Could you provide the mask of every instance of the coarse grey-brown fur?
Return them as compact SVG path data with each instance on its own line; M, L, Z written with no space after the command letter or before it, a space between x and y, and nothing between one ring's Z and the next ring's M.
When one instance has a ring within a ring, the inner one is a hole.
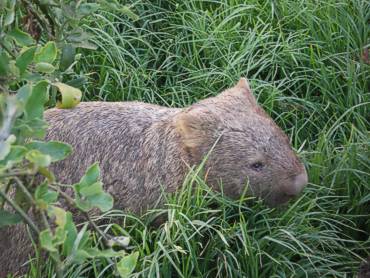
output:
M175 190L180 185L187 170L186 165L182 160L187 161L187 154L174 143L180 140L171 122L172 116L182 110L178 109L169 109L158 106L136 102L111 103L105 102L82 103L73 110L68 110L52 109L46 112L46 119L52 127L48 132L47 138L67 142L73 146L74 152L70 157L52 167L61 183L72 184L78 182L91 163L99 162L102 177L105 188L114 198L116 208L123 209L138 213L148 207L152 207L159 198L161 192L159 187L163 185L170 192Z
M220 183L226 195L238 199L249 183L248 192L263 199L270 205L277 205L285 202L299 193L307 182L307 176L304 167L291 148L288 138L266 113L258 106L246 80L241 78L238 84L215 97L206 99L184 109L175 109L137 102L110 103L102 102L85 102L70 110L52 109L46 111L45 118L49 125L47 140L60 140L73 145L74 152L70 157L52 166L58 181L67 184L77 183L92 163L99 162L102 177L105 188L114 198L115 208L127 210L139 214L149 208L154 207L160 198L162 186L167 192L173 192L181 186L190 166L198 165L214 145L205 165L208 184L216 190L220 190ZM16 270L30 252L29 243L25 238L24 228L16 227L1 232L0 245L0 275ZM26 246L20 246L21 241Z

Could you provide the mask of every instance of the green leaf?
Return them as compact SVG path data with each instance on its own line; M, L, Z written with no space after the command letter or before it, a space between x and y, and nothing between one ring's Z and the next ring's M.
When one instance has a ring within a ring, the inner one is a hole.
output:
M101 182L99 181L100 171L99 167L97 163L90 166L86 173L81 179L79 183L74 185L74 188L76 192L76 203L81 210L88 211L94 207L100 208L99 209L104 212L107 211L113 207L113 198L108 194L103 191L103 187Z
M20 88L17 93L17 98L24 106L24 113L23 117L17 118L15 124L15 128L17 137L21 140L29 137L38 138L42 138L45 134L47 125L43 118L44 104L48 99L48 94L49 86L47 81L43 80L33 85L30 83Z
M8 11L5 17L4 22L4 26L10 25L14 20L15 18L15 12L13 11Z
M89 186L88 186L81 188L80 192L79 192L82 196L86 197L90 197L90 196L102 193L103 191L102 183L99 181L95 183Z
M48 99L48 82L46 81L40 81L34 86L25 106L25 113L28 119L38 118L43 119L44 105L44 104Z
M16 65L19 69L21 75L24 73L28 66L32 61L33 60L36 49L36 46L35 46L23 50L16 60Z
M116 11L114 12L119 12L126 16L132 20L135 21L139 19L139 16L133 12L131 8L129 6L125 5L121 5L118 1L114 1L110 0L111 1L106 1L102 0L104 1L100 1L103 7L107 10Z
M93 207L93 206L89 200L83 199L76 194L75 200L76 202L76 206L83 211L86 212L90 211Z
M5 52L5 51L0 50L0 76L7 76L9 73L9 60L8 56Z
M100 6L99 4L93 3L84 3L80 5L77 12L83 16L89 15L99 10Z
M88 197L82 197L82 198L77 195L76 198L76 205L82 210L86 212L90 211L94 207L98 208L103 212L105 212L113 208L113 199L111 195L107 193L103 192L102 193L93 195Z
M47 250L48 251L52 252L56 252L57 250L54 245L53 242L53 237L51 231L47 229L48 230L41 231L39 235L39 239L41 247Z
M30 137L37 138L44 138L46 131L46 129L47 125L45 121L39 118L35 118L31 119L25 117L22 119L23 118L18 118L15 125L19 132L17 136L23 140Z
M25 157L27 160L34 164L38 167L45 167L49 166L51 162L51 158L50 155L46 155L41 152L37 150L32 150L28 152L27 153Z
M131 254L127 256L126 256L120 260L117 264L117 269L121 277L124 278L128 277L134 270L136 266L139 255L139 252L135 252Z
M32 141L25 146L30 150L34 149L39 151L50 156L51 158L51 162L54 162L59 161L64 159L72 153L72 147L68 144L56 141L50 141L46 142L40 141Z
M9 65L9 73L15 77L18 78L20 77L20 72L17 66L16 65L16 61L14 60L10 60Z
M118 257L122 257L126 254L125 251L115 251L112 249L99 250L98 248L88 248L82 249L82 248L77 250L73 260L75 263L80 264L90 258L107 258Z
M87 197L93 205L93 206L98 208L103 212L105 212L113 208L113 200L112 196L107 193L104 192L102 193Z
M89 258L92 258L92 256L86 251L82 249L78 249L80 250L77 250L75 254L74 253L73 262L77 264L81 264Z
M57 227L55 230L55 235L53 241L54 246L58 246L63 244L66 239L67 233L62 227Z
M89 196L84 196L81 198L78 194L76 197L76 205L82 210L86 212L90 210L95 207L99 208L102 212L105 212L109 210L113 207L113 199L111 195L107 193L103 192L101 192L101 193Z
M77 42L73 43L73 46L77 48L82 48L92 50L96 50L97 48L97 46L93 43L86 40L87 41Z
M64 228L67 233L67 234L63 247L63 255L68 256L72 253L73 246L75 241L77 237L77 229L73 221L71 212L66 212L66 223L64 227Z
M42 80L45 80L44 76L37 72L27 72L27 70L24 74L23 78L26 79L27 79L28 82L38 82Z
M85 76L83 76L67 81L66 84L76 88L80 88L81 87L85 84L87 80Z
M17 100L18 100L21 107L23 107L23 116L16 119L14 126L14 131L17 137L21 141L25 139L30 137L35 138L42 138L45 134L47 125L43 118L43 112L44 108L42 102L45 102L48 98L48 83L45 81L41 81L36 84L36 90L33 90L32 82L30 82L19 89L16 95Z
M82 28L78 28L73 31L73 32L69 34L66 40L70 43L75 47L77 47L95 50L97 47L96 45L89 41L89 40L93 38L93 35L84 31Z
M11 144L10 140L6 139L8 140L2 141L0 141L0 161L5 159L5 157L7 157L10 152L11 148Z
M14 8L12 9L8 10L5 17L4 22L4 26L10 25L14 20L15 18L15 13Z
M88 224L85 224L80 230L77 235L73 243L73 247L72 248L71 253L68 259L72 259L72 261L76 258L77 261L80 258L76 257L76 255L78 250L84 250L87 245L87 244L91 243L90 236L90 232L87 230Z
M129 246L130 242L130 237L124 236L118 236L116 237L112 237L112 238L108 240L107 245L110 247L118 246L120 247L127 248Z
M52 64L55 60L57 56L57 48L55 42L51 41L50 41L47 43L36 52L35 57L35 63L47 63Z
M48 205L56 202L58 198L58 194L56 191L50 190L47 183L45 182L44 182L36 188L35 193L35 199L38 205L41 209L47 209Z
M68 19L69 23L71 26L75 26L78 22L79 18L76 14L76 4L72 2L71 3L65 2L67 1L62 1L61 4L61 11L66 18Z
M63 72L65 70L74 62L75 58L76 51L75 47L70 44L65 44L62 49L62 52L60 62L60 68ZM69 85L71 85L70 83Z
M9 32L8 35L9 36L20 46L28 46L34 44L34 41L32 37L28 34L24 32L17 28L15 28Z
M22 161L26 152L27 151L25 147L16 145L12 146L11 145L11 149L9 153L5 159L13 162L18 163Z
M57 82L52 84L56 87L57 87L60 92L62 96L62 101L57 103L57 107L60 108L72 108L78 105L81 99L82 95L81 91L78 89L70 86L66 84L59 82Z
M2 228L2 227L16 224L22 222L22 218L20 215L12 213L8 211L1 209L0 210L0 228Z
M134 21L138 20L140 17L136 14L127 6L124 6L120 8L119 7L118 11L123 14L127 16L129 18Z
M80 43L85 42L94 37L90 34L86 32L81 28L78 28L68 35L67 40L68 42L73 43Z
M43 62L39 62L41 63L37 63L35 66L36 71L43 73L51 73L55 71L55 67L51 64Z
M99 180L100 174L100 169L98 163L96 162L88 168L85 174L81 179L79 183L80 187L83 188L83 187L91 185L95 183Z
M29 84L23 86L19 89L18 90L16 96L19 101L24 104L26 104L28 100L32 93L32 86Z
M26 147L14 145L9 145L10 148L9 151L5 157L1 160L0 161L0 169L3 168L9 168L13 166L15 164L22 162L27 151Z
M52 206L49 211L49 215L55 217L55 224L59 227L64 228L67 222L67 214L65 210L59 207L53 206Z
M46 167L39 167L38 171L40 175L41 175L47 178L48 182L50 183L54 183L55 181L55 177L52 171L51 171Z
M123 257L126 253L126 252L122 250L120 251L115 251L112 249L108 249L100 250L97 248L86 248L85 250L90 256L94 258L101 257L106 258L119 257Z

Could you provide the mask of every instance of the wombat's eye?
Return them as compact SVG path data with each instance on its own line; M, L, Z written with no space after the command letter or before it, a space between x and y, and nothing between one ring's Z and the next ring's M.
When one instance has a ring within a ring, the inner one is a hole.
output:
M262 170L264 166L262 162L256 162L252 164L251 167L252 169L258 172Z

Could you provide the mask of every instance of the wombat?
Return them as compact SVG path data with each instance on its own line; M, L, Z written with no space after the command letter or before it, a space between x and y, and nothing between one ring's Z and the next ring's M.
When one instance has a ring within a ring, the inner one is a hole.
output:
M246 79L241 78L235 86L226 90L217 96L200 101L186 108L169 108L137 102L108 103L104 102L85 102L70 110L52 109L46 111L45 117L49 125L47 140L58 140L71 144L74 150L73 154L65 160L57 163L52 167L59 182L69 184L77 183L91 163L98 161L101 167L102 179L106 190L115 198L115 208L127 210L138 214L156 205L160 197L163 188L168 192L174 192L180 187L191 166L198 165L208 153L205 163L206 181L215 190L223 190L224 194L232 198L239 198L246 188L251 195L264 199L268 205L275 206L286 202L299 194L308 181L305 168L291 148L288 137L282 131L257 103ZM11 256L0 250L0 266L9 265ZM10 248L4 236L0 243L0 249ZM19 245L15 250L22 254Z
M300 193L307 181L307 175L304 167L291 148L288 138L256 102L246 79L242 78L237 85L215 97L206 99L184 109L168 108L137 102L110 103L106 102L86 102L71 110L51 109L46 111L45 117L50 126L46 139L59 140L71 144L75 150L71 157L56 164L54 170L60 182L70 184L77 183L88 167L97 160L100 165L105 189L114 197L116 208L129 210L138 213L143 209L151 208L160 198L162 185L167 192L172 192L179 188L190 166L199 164L213 146L206 163L207 183L218 191L220 182L222 182L224 194L235 199L239 197L249 183L249 192L255 196L261 197L270 205L274 206L285 202Z

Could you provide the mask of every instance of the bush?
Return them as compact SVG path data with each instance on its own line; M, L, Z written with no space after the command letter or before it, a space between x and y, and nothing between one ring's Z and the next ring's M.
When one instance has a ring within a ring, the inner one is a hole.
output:
M78 48L95 49L94 45L89 42L90 35L81 27L81 20L105 6L117 9L125 8L116 3L101 1L99 5L85 1L71 1L57 4L52 1L21 1L9 0L1 2L0 33L0 91L0 182L0 226L4 231L4 226L14 225L23 222L29 227L39 247L48 253L53 262L57 277L61 277L74 264L83 264L87 259L104 258L114 267L116 274L125 277L132 271L137 259L137 253L128 254L124 250L116 251L112 250L113 245L127 247L127 239L111 237L100 229L90 218L89 213L94 207L104 212L112 208L114 199L102 190L99 167L96 163L90 167L79 183L72 185L59 184L52 173L48 168L51 163L61 160L68 156L72 150L71 146L60 142L51 141L47 142L42 141L46 131L46 124L43 118L44 106L56 105L60 108L72 108L78 104L82 96L81 90L77 88L86 78L75 73L74 67L82 55L75 52ZM87 224L78 232L72 218L72 214L59 204L60 199L64 199L78 209L92 227L104 240L104 250L97 248L93 236L87 229ZM71 196L64 193L64 188L72 188L75 194ZM36 276L41 275L41 269L35 269Z

